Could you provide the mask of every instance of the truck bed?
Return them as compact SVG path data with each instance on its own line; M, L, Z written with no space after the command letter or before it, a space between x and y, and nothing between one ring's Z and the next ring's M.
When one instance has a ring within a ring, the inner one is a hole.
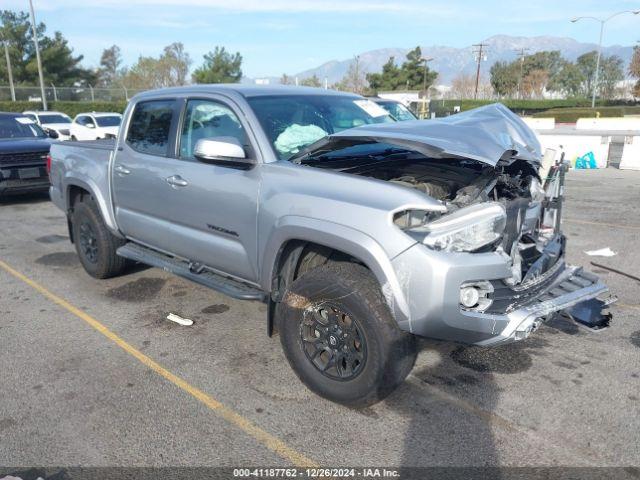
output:
M110 161L116 147L115 140L69 141L56 143L51 146L50 154L52 159L50 176L51 180L50 196L53 202L65 212L71 206L66 204L69 199L67 190L75 186L93 192L95 199L101 207L103 212L112 213L109 200L110 190L109 178L110 172ZM105 218L108 224L115 227L112 218Z

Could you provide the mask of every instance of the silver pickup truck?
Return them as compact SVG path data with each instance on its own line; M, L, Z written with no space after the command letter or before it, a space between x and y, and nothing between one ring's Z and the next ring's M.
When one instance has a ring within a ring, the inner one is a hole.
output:
M310 88L209 85L151 91L135 96L128 105L117 142L75 142L52 145L51 200L67 214L70 236L86 272L99 279L121 274L131 260L158 267L236 298L268 302L267 334L278 332L286 357L300 379L313 391L329 399L352 406L367 406L387 396L411 371L416 357L416 336L489 346L525 339L545 320L560 311L569 311L594 328L605 327L608 317L600 312L610 299L596 299L608 289L593 274L564 263L565 239L559 229L565 166L560 161L541 173L541 149L533 132L515 115L501 105L492 105L439 120L396 122L380 106L360 96Z

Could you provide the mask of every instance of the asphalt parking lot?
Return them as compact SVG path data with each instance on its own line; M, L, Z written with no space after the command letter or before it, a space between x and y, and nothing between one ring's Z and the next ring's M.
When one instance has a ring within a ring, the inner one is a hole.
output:
M159 466L239 466L312 464L334 466L640 466L640 281L590 265L591 260L640 277L640 172L609 170L569 172L564 228L569 240L569 260L601 275L620 300L613 308L613 327L594 334L565 319L556 320L522 343L489 350L425 341L415 369L405 384L384 402L361 411L341 407L313 395L298 381L282 354L279 339L266 337L264 304L237 301L155 269L138 267L121 277L99 282L84 273L68 240L64 215L43 196L0 200L0 465ZM195 320L193 327L182 327L164 319L169 311ZM619 253L612 258L590 257L582 252L605 246ZM623 470L635 478L638 470Z

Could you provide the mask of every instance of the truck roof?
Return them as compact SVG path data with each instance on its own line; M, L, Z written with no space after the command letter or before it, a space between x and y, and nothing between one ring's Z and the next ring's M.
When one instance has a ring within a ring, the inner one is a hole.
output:
M282 85L261 85L239 84L203 84L201 85L193 85L178 87L173 87L146 91L139 94L135 95L134 100L155 96L160 94L211 93L235 94L247 98L251 97L264 96L313 95L330 95L352 97L360 97L352 93L342 92L320 88L298 86Z

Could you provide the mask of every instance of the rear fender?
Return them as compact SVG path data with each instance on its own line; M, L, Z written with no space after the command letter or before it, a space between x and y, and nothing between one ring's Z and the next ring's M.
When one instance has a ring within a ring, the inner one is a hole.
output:
M108 229L116 236L123 237L119 231L116 223L111 201L109 197L103 192L91 178L65 177L65 198L67 211L71 211L73 207L71 204L71 190L75 187L81 188L90 194L97 204L103 219Z

